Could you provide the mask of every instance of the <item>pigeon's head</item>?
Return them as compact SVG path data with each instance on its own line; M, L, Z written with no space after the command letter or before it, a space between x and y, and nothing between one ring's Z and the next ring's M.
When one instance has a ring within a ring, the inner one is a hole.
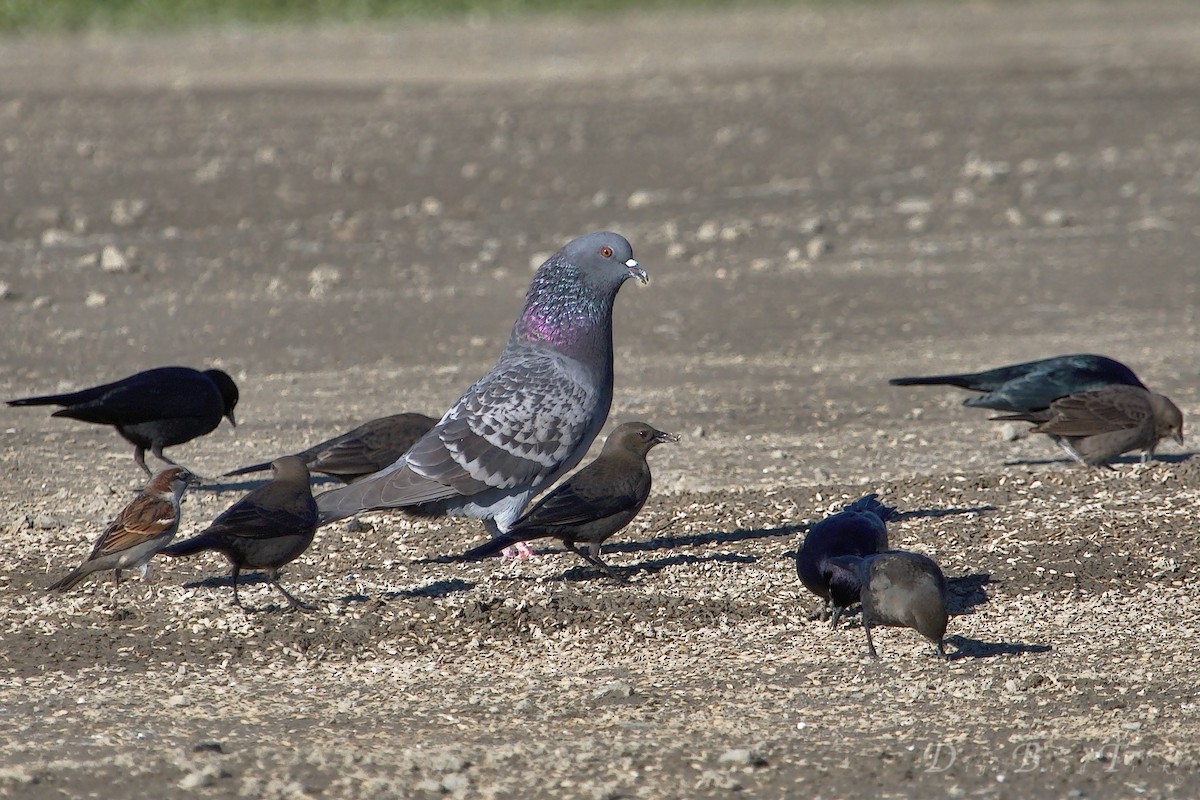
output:
M626 280L633 278L643 283L648 282L648 276L633 257L631 245L624 237L612 232L596 232L579 237L571 241L539 267L530 285L525 308L515 330L516 338L528 342L539 342L568 350L593 346L588 343L607 339L611 337L611 313L616 294Z
M237 386L233 379L224 371L217 369L210 369L203 372L216 386L223 398L223 414L236 428L236 422L233 412L239 400L239 394Z

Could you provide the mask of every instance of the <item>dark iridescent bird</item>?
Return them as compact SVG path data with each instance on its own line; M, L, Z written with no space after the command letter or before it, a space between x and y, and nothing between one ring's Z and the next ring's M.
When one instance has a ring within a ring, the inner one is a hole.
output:
M69 393L24 398L7 401L10 406L57 405L65 407L53 413L53 417L65 417L96 424L112 425L123 438L135 445L135 461L148 474L152 473L144 461L147 448L161 461L178 466L162 452L165 447L181 444L214 431L223 417L236 425L233 412L239 397L236 384L228 374L216 369L201 371L185 367L172 366L147 370L114 382Z
M644 422L626 422L611 432L597 458L562 482L512 525L507 532L462 555L461 560L477 560L495 554L516 543L547 537L559 539L569 549L613 578L619 577L600 556L602 543L629 524L641 510L650 493L652 481L647 454L656 445L680 440L678 435L663 432ZM584 543L581 549L575 543Z
M163 555L183 557L210 550L222 553L231 564L234 603L244 610L251 610L241 604L238 591L238 578L243 569L260 569L265 571L270 582L284 595L292 609L307 607L288 592L279 582L279 568L301 555L313 541L317 523L317 508L309 485L310 476L304 461L295 456L285 456L272 463L273 476L270 482L249 493L221 514L201 534L163 548Z
M871 657L878 658L871 634L871 627L877 625L911 627L934 644L941 656L945 657L944 638L948 620L947 601L947 582L942 571L935 561L921 554L905 551L888 551L862 557L844 556L833 559L831 563L834 570L840 573L838 581L848 586L855 584L862 607L862 621Z
M193 474L178 466L167 468L154 476L143 489L118 515L98 537L88 558L78 567L48 587L48 590L67 591L94 572L113 570L115 581L119 587L122 570L139 570L143 578L153 557L171 542L178 529L181 517L180 504L186 488L197 480Z
M1109 385L1123 385L1146 388L1129 367L1111 358L1092 354L1073 354L1060 356L971 373L896 378L889 380L889 384L899 386L922 385L951 385L983 394L964 399L963 405L1019 413L1038 411L1048 408L1055 399L1070 394L1094 390Z
M1141 450L1143 463L1151 458L1159 441L1168 437L1183 445L1183 414L1168 397L1136 387L1113 385L1093 391L1072 394L1056 399L1046 410L994 417L995 420L1016 420L1037 423L1029 430L1051 436L1079 463L1088 466L1107 466L1109 461L1127 452Z
M880 502L873 492L846 506L844 510L819 521L811 526L796 554L797 573L803 585L823 601L821 617L829 610L832 628L836 626L844 610L859 600L857 582L847 583L844 571L834 569L830 560L842 556L860 557L889 549L886 522L894 516L895 509Z
M531 498L579 463L606 421L613 392L612 310L618 291L627 279L648 280L623 236L601 231L573 239L536 270L521 311L496 365L463 393L432 430L413 445L403 458L376 474L318 496L321 524L373 509L402 508L416 513L463 515L481 519L492 537L507 532Z
M305 462L310 472L327 474L349 484L393 464L419 439L437 423L437 419L416 413L402 413L371 420L347 432L295 454ZM272 462L264 462L223 473L227 477L264 471L270 468Z

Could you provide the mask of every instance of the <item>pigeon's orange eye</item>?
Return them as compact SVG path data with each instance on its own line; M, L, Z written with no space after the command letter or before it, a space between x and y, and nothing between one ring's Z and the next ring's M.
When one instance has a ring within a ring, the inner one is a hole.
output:
M607 246L603 246L600 250L600 254L605 258L610 258L613 254L612 248Z

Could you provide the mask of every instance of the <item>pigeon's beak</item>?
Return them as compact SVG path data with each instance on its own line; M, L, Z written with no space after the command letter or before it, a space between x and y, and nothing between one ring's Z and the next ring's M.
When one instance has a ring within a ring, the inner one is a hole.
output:
M642 269L637 261L631 258L625 262L629 276L635 278L640 284L648 284L649 280L648 274Z
M658 432L654 438L655 443L674 443L680 441L681 435L663 432Z

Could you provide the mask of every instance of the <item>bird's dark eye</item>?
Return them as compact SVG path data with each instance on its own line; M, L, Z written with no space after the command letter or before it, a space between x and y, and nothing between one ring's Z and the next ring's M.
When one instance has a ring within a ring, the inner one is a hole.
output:
M599 252L605 258L610 258L613 256L613 252L612 248L607 246L602 246Z
M643 438L647 438L649 434L649 431L643 429L638 432L640 437Z

